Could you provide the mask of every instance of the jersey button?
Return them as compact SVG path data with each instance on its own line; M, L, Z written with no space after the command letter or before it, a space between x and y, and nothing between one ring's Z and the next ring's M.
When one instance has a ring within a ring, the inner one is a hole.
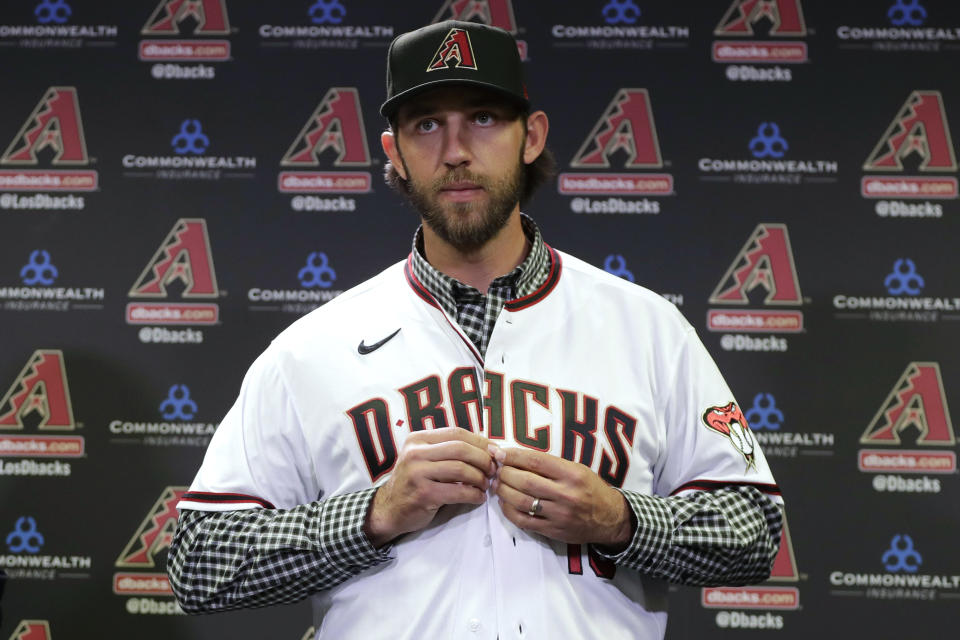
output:
M479 631L481 627L481 621L476 618L471 618L468 623L468 627L471 632L475 633Z
M483 546L487 547L491 546L492 542L492 539L490 535L486 535L483 539Z

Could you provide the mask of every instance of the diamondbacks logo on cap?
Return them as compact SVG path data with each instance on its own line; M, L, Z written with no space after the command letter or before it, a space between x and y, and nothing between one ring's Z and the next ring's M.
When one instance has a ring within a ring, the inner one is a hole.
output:
M49 87L3 155L0 159L0 164L21 164L34 165L38 163L37 152L50 148L54 153L51 165L77 165L89 163L78 104L76 88L72 87Z
M463 29L452 28L445 37L443 41L427 67L427 72L450 68L451 64L455 68L461 68L477 70L477 66L469 33Z
M658 168L663 166L649 95L647 89L624 88L619 90L591 131L572 161L570 166L578 168L610 168L610 158L617 150L626 153L624 167L629 169Z
M187 491L187 487L166 487L130 540L116 561L115 567L149 569L157 566L157 556L169 547L177 524L177 516L176 505Z
M860 443L878 445L901 445L901 434L912 426L920 433L915 442L919 445L943 446L956 444L938 362L912 362L907 367L860 439Z
M219 296L210 245L205 219L180 219L175 224L129 292L130 297L167 297L167 285L175 281L180 281L185 287L182 294L184 298L207 298Z
M225 0L161 0L141 31L142 35L176 35L181 33L180 28L181 23L189 17L196 21L195 35L205 35L228 34L230 30L225 3Z
M24 367L0 402L0 429L11 429L22 430L24 426L24 418L34 413L39 417L38 428L42 430L72 430L76 428L65 371L63 354L61 350L38 349L33 353Z
M949 127L945 115L943 100L939 91L918 91L911 93L866 161L863 168L868 171L879 171L904 170L902 159L914 153L923 159L918 167L922 171L957 171L958 168Z
M787 228L784 224L761 223L756 227L708 300L713 304L744 304L749 302L748 294L759 286L766 290L765 304L783 304L796 305L803 304Z
M333 166L369 166L371 162L357 88L334 87L329 89L296 138L280 163L285 166L318 166L320 155L329 150L336 154Z
M726 36L754 36L754 24L766 18L772 24L768 33L772 36L804 36L807 32L799 0L734 0L714 31L715 35Z
M48 621L44 620L22 620L15 629L9 640L51 640L52 636Z
M485 24L499 28L515 35L518 31L511 0L446 0L434 18L433 24L447 20L470 21L476 18Z

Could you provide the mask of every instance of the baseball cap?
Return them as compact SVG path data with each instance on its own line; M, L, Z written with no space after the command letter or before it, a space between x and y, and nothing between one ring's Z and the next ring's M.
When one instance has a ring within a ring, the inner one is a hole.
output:
M380 108L380 114L388 118L392 117L403 102L428 90L448 85L470 85L494 91L524 109L530 108L523 77L523 70L516 42L507 31L480 23L448 20L402 34L392 41L387 53L386 100Z

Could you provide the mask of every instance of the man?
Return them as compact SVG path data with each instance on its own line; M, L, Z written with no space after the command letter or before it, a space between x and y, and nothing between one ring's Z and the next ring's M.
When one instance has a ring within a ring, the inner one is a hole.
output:
M537 227L518 207L539 177L549 121L542 111L530 112L515 41L504 31L473 23L445 22L399 36L388 50L387 100L380 109L392 125L382 137L390 182L408 196L423 218L410 257L303 318L281 334L250 368L237 401L215 434L201 469L184 499L169 562L171 583L185 611L198 612L314 599L316 627L320 638L663 638L666 621L666 580L689 584L739 584L766 579L780 542L779 491L729 390L689 323L664 299L546 246Z

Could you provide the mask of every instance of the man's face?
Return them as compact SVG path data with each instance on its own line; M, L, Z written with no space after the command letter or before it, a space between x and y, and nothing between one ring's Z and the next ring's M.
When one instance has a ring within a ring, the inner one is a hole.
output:
M519 203L523 189L525 128L515 109L494 94L474 88L458 87L433 90L413 99L401 107L397 115L396 144L405 176L408 181L410 198L426 225L439 237L460 251L468 253L481 248L502 229Z

